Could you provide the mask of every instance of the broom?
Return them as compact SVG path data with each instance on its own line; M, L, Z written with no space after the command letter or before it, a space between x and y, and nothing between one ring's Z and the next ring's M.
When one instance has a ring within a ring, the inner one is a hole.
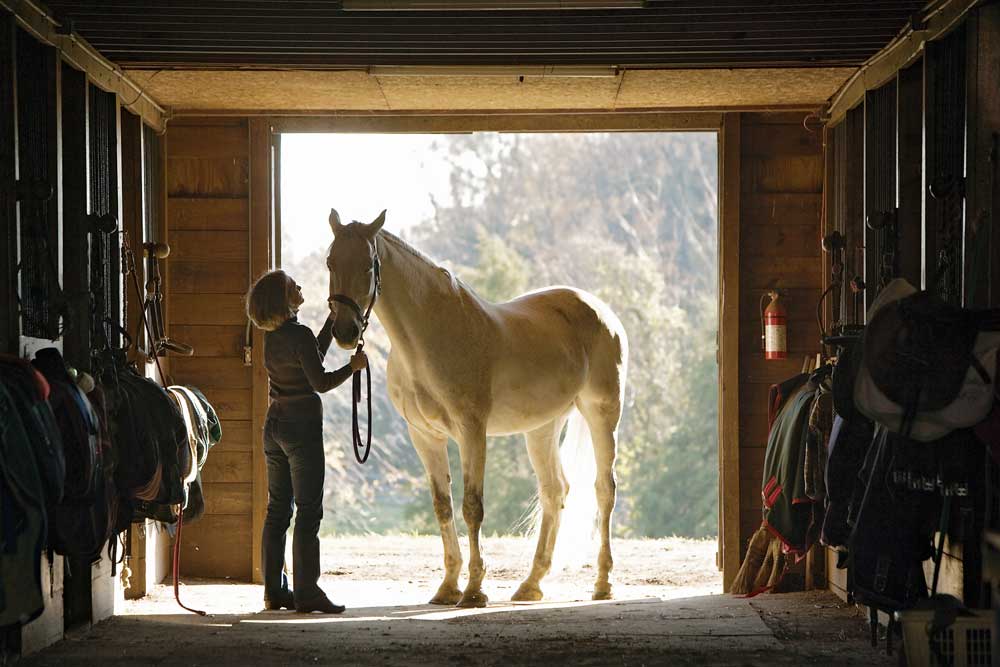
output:
M770 545L773 539L762 523L750 539L745 557L731 587L731 593L745 595L758 588L756 584L764 571L762 568L765 558L768 554Z

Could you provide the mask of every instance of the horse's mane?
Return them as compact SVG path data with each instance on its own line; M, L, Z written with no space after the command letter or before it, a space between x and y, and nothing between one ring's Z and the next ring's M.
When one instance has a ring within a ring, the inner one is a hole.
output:
M456 290L462 287L469 289L463 282L456 278L453 272L419 250L400 237L383 229L379 231L378 236L390 245L399 250L412 256L421 262L426 264L430 267L444 273L448 278L451 284L451 289Z
M400 237L382 228L378 233L377 237L395 249L409 255L438 274L447 279L451 290L456 292L463 289L470 292L474 292L471 288L455 276L453 271L425 254ZM362 223L356 221L346 226L346 234L361 235ZM330 252L332 245L327 250L327 256Z
M379 236L399 249L413 255L420 260L433 266L440 267L439 263L400 237L383 229L379 231Z

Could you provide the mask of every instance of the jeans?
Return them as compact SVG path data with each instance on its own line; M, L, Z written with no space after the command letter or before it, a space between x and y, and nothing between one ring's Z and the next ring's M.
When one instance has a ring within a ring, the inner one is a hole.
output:
M296 516L293 534L293 586L295 602L299 604L313 600L324 594L317 584L320 574L319 541L318 534L323 512L325 460L321 420L286 421L269 418L265 422L263 440L267 469L269 497L262 538L262 564L266 598L277 599L287 590L287 579L283 573L286 536L292 516L293 502L296 510Z

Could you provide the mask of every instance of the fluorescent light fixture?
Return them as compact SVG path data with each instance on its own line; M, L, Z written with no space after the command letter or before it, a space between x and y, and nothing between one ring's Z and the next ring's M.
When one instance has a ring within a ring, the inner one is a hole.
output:
M456 10L460 11L477 10L568 10L591 9L630 9L643 8L646 0L342 0L342 6L345 11L441 11Z
M562 66L540 65L516 66L459 66L371 66L366 70L370 76L399 76L432 77L448 76L459 77L522 77L545 78L616 78L622 70L615 66L578 66L570 65Z

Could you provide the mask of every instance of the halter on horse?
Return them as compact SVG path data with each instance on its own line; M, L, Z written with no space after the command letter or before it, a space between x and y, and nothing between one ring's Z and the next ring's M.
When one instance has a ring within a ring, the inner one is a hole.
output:
M354 371L352 381L352 441L355 457L359 464L364 464L368 459L371 447L372 423L371 376L370 367L366 365L365 370L367 389L367 438L364 442L364 450L362 454L362 437L360 433L358 417L358 405L361 400L361 371ZM327 301L332 312L335 308L334 303L341 303L349 307L361 322L360 333L356 348L359 352L363 350L364 344L364 333L367 328L371 313L381 289L381 278L379 257L376 246L373 256L371 270L374 277L374 288L371 294L367 308L362 312L362 308L352 299L344 294L334 294Z

